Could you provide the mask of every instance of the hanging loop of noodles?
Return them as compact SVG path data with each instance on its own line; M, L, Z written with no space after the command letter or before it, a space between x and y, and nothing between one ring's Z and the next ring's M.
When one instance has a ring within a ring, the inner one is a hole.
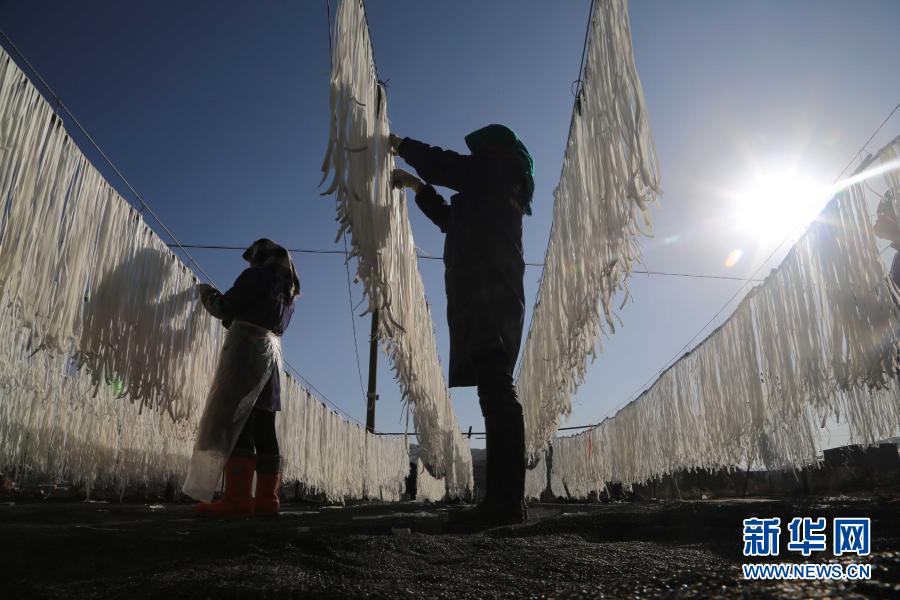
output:
M395 164L388 147L389 127L384 89L376 78L371 46L363 8L360 0L343 0L335 20L330 96L331 118L329 142L323 166L325 177L332 176L324 194L335 194L340 228L336 240L349 231L352 244L352 256L357 258L357 276L363 283L369 312L379 311L378 335L389 356L404 399L412 407L415 427L423 448L423 458L436 476L445 478L451 497L462 497L473 485L470 449L462 437L438 357L431 316L425 297L403 192L392 189L389 176Z
M547 463L545 458L542 458L533 468L526 471L525 494L525 498L539 500L547 485Z
M660 189L656 158L641 86L633 63L627 0L597 0L592 16L581 90L573 113L560 181L554 193L553 223L540 286L516 384L525 410L527 449L533 455L549 442L562 418L571 412L571 396L583 380L588 356L593 354L601 334L615 331L612 297L621 290L639 254L636 240L641 222L649 228L648 205L656 199Z
M446 495L445 480L435 478L430 475L421 459L417 460L416 492L416 502L437 502L443 500Z

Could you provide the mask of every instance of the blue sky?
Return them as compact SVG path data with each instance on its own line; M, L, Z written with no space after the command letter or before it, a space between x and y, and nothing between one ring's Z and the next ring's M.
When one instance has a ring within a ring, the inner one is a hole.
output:
M292 247L338 249L333 198L319 196L320 165L327 140L329 56L325 1L65 3L42 0L0 0L0 24L174 233L185 243L241 245L265 235ZM748 276L784 237L776 235L791 211L777 205L748 228L739 196L787 173L802 181L829 184L900 99L900 80L896 76L900 4L894 1L670 2L632 1L631 19L635 53L659 156L665 195L653 213L654 237L643 241L646 270ZM526 220L525 260L541 262L551 224L553 190L560 174L589 3L521 1L373 2L366 4L380 77L388 81L388 107L394 132L463 151L463 135L485 123L504 122L517 130L534 155L536 174L534 216ZM632 299L620 312L624 325L605 345L577 396L571 424L594 422L627 400L707 322L741 283L636 275L631 280ZM366 410L356 365L345 269L340 256L296 255L305 292L285 341L286 357L329 398L362 421ZM439 351L446 362L448 347L441 263L419 262L436 326ZM378 430L403 429L398 389L382 354L379 372ZM220 287L227 287L243 267L239 253L196 250L193 254ZM423 216L411 210L416 245L429 255L441 253L442 236ZM483 428L473 389L452 391L461 425ZM364 384L366 378L369 318L354 316ZM527 320L541 271L533 267L526 272ZM898 115L867 148L872 151L900 132ZM729 268L724 260L737 249L742 257ZM361 286L353 285L354 304L361 300Z

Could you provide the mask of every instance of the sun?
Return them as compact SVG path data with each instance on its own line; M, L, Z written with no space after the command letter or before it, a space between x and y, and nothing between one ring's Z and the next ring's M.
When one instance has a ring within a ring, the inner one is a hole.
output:
M818 183L810 177L795 171L786 170L755 174L741 192L735 194L736 203L734 217L737 228L756 238L759 243L779 242L789 238L799 236L815 216L815 211L827 197L828 188Z

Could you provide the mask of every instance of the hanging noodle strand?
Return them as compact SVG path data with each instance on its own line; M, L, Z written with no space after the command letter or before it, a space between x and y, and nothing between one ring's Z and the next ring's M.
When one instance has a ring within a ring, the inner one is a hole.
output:
M593 355L602 334L616 330L612 296L625 288L625 282L640 254L636 242L641 223L649 229L648 205L657 198L660 188L657 163L642 89L633 60L627 0L597 0L592 11L581 85L572 117L561 177L554 194L553 222L538 294L516 384L525 410L527 452L534 455L547 445L562 420L571 413L571 397L584 378L587 358Z
M378 312L378 336L389 356L404 399L412 409L416 431L423 449L422 459L434 476L445 480L450 497L460 497L473 487L471 452L462 436L438 357L432 320L418 267L413 238L403 192L391 189L390 174L394 166L388 143L389 128L384 87L377 80L364 9L360 0L343 0L334 23L331 86L331 119L330 138L323 166L325 178L332 177L324 194L334 194L337 202L338 240L349 231L352 248L350 256L357 259L357 277L363 284L369 312Z

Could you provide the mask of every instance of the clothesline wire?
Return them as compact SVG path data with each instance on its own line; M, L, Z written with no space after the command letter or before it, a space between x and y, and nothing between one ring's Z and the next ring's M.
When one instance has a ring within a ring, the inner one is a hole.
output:
M288 370L294 373L306 386L314 391L323 399L324 403L333 407L336 411L347 419L353 422L363 428L363 424L332 401L326 395L304 376L292 365L285 360L284 363Z
M898 103L873 133L865 142L842 170L834 182L838 182L847 170L865 149L868 145L881 130L884 126L900 108L900 103Z
M372 29L369 25L367 13L364 0L357 0L360 4L362 10L361 11L366 25L367 37L372 58L372 66L376 82L382 83L378 73L377 62L374 49L374 45L371 39L371 33Z
M682 358L685 350L726 310L752 280L748 279L703 326L688 342L681 347L662 369L656 372L630 395L628 400L612 410L597 423L595 427L614 416L617 412L634 401L648 391L655 381L678 360ZM898 103L855 154L848 164L841 171L834 181L833 185L839 182L847 170L865 150L866 146L872 141L890 119L900 108ZM772 259L792 237L797 228L796 226L757 267L751 274L751 278L755 277Z
M687 278L722 280L735 281L748 281L746 277L675 272L651 270L633 270L632 273L654 276L667 276ZM296 248L288 248L289 252L301 254L326 255L336 255L347 256L347 250L339 250ZM245 250L244 246L185 244L185 248L215 250ZM442 257L420 253L417 253L417 258L425 260L441 261ZM543 267L545 263L531 262L526 262L525 265L531 267ZM762 279L751 279L749 281L761 282Z
M333 67L333 50L332 27L333 27L331 19L330 8L330 0L326 0L326 14L328 25L329 54L330 61L331 61Z
M209 275L187 250L187 246L182 244L170 229L166 226L129 181L108 156L71 111L63 102L40 72L32 64L4 30L0 30L0 35L27 68L41 84L52 99L56 106L56 114L62 111L78 129L84 137L129 190L140 204L142 210L149 214L162 230L173 240L166 245L171 248L177 247L197 270L211 285L218 287ZM311 388L317 392L327 403L331 405L347 418L359 424L359 422L330 400L295 368L285 360L284 364Z
M557 428L557 431L563 431L585 429L589 429L595 427L594 423L586 425L572 426L561 427ZM417 436L417 432L376 432L376 435L391 436L407 436L405 435ZM483 436L487 434L484 432L469 432L467 429L460 432L464 437L475 436Z
M353 300L349 264L349 260L345 260L346 276L348 295L348 301L349 315L352 328L353 340L353 344L355 355L360 389L363 398L366 398L366 393L361 372L358 345L358 338L355 324ZM347 248L346 233L343 237L345 255L347 252Z
M587 22L579 68L578 77L573 83L577 85L573 93L576 99L580 96L583 81L582 78L586 57L586 53L588 45L594 10L595 0L591 0L589 11L589 17Z

